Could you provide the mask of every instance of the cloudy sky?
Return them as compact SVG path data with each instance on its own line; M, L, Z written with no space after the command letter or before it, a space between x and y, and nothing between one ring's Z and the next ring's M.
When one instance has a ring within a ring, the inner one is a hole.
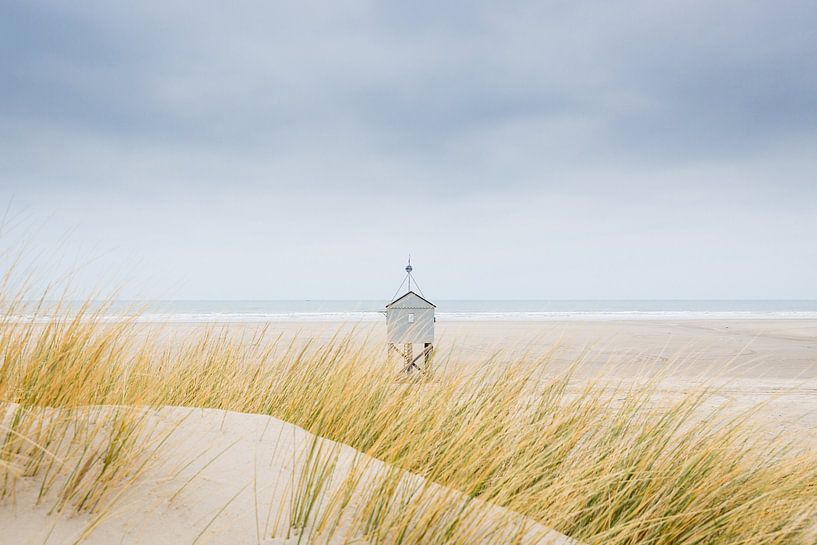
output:
M104 280L121 283L130 297L237 299L389 297L399 284L406 254L411 253L422 288L432 298L817 298L817 4L813 1L383 2L349 1L122 2L13 0L0 3L0 202L17 222L5 241L25 240L34 254L59 255L61 266L78 265L77 282L88 289Z

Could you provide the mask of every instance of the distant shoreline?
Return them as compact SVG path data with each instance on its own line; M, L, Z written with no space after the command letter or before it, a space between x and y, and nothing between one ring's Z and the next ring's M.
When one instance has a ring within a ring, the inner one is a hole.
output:
M808 300L437 300L432 300L437 305L436 314L438 322L550 322L573 321L789 320L817 320L817 301ZM106 320L136 316L138 321L154 323L243 323L278 322L377 322L384 319L386 300L117 300L106 302L91 302L90 306ZM53 314L64 314L80 309L83 303L76 301L25 303L13 313L13 319L26 320L34 316L43 319Z
M502 323L515 322L655 322L678 321L755 321L763 320L798 321L817 320L817 312L641 312L619 312L489 313L437 313L437 322L498 322ZM378 312L341 312L305 313L270 313L266 314L246 313L171 313L167 314L145 313L113 313L100 316L101 321L117 321L133 317L140 323L209 324L296 323L300 322L317 323L372 323L384 320L383 314ZM6 317L7 321L18 322L48 322L52 316L45 313L38 315L19 315Z

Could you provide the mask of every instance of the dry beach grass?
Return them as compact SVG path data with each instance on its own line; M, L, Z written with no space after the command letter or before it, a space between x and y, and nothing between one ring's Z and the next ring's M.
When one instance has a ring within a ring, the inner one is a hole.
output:
M38 542L58 543L91 540L108 518L127 516L145 482L176 478L177 488L151 500L168 505L195 496L204 473L216 467L231 443L211 451L206 444L180 452L171 448L195 417L189 408L221 410L222 417L205 420L215 430L234 412L268 416L262 428L279 430L262 459L256 454L251 478L233 492L191 534L157 543L206 542L233 501L252 490L252 515L245 520L252 543L406 543L543 542L556 538L545 526L587 543L730 544L814 543L817 514L817 455L788 440L756 434L747 411L732 412L706 405L714 391L704 389L654 404L654 382L616 387L603 380L582 380L577 389L573 369L551 369L548 354L521 355L509 364L491 365L490 357L472 373L454 371L453 356L438 356L434 376L399 381L385 366L380 344L348 336L312 343L278 339L264 327L237 337L215 328L168 341L130 321L103 321L104 309L89 306L40 320L16 320L21 297L5 299L0 342L0 512L6 524L36 510L40 522L56 516L75 521L71 532L36 533ZM281 459L283 448L290 462L284 474L262 486L264 468ZM281 440L280 420L302 428L298 441Z

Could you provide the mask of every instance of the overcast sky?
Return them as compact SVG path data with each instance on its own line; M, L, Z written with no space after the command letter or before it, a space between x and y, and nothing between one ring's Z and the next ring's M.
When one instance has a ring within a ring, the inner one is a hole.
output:
M126 297L233 299L320 298L388 298L399 285L407 253L411 252L421 287L430 298L817 298L817 1L426 2L296 1L173 2L47 1L0 1L0 202L23 222L4 239L26 241L34 253L59 254L62 266L81 264L77 284L86 289L108 282L123 284Z

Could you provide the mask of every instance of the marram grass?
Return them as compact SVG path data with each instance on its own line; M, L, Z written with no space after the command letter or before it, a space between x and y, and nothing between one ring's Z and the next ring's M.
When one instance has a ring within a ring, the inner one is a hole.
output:
M747 414L714 414L703 406L713 392L704 390L658 404L652 386L624 388L605 387L601 381L580 382L568 371L552 371L545 358L521 357L510 364L484 360L473 373L439 372L431 380L401 381L385 366L384 352L376 341L356 342L352 336L325 342L283 342L264 330L241 336L213 329L178 339L158 326L146 329L130 320L107 322L90 306L42 319L18 320L19 298L5 304L0 331L0 500L12 501L20 478L38 482L39 500L55 511L103 512L136 480L160 449L167 435L147 425L146 415L162 406L202 407L269 415L295 424L318 436L349 445L393 467L369 484L356 526L373 543L469 543L469 517L479 517L476 505L500 505L589 544L817 544L817 454L756 432ZM321 491L336 462L331 448L315 441L304 466L292 474L288 515L270 514L292 533L336 529L339 515L360 482L360 471L353 470L339 493L328 499ZM458 494L429 503L416 500L431 494L426 485L407 485L404 469ZM457 367L438 358L437 368Z

